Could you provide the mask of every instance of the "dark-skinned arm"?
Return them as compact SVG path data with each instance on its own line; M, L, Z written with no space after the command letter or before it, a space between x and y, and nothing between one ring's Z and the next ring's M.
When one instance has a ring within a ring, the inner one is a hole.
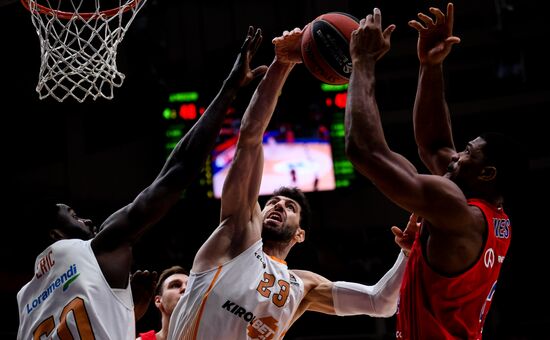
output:
M443 175L455 151L451 127L451 120L448 105L445 98L443 70L443 62L449 54L453 45L460 42L459 38L452 35L454 16L454 10L453 3L448 3L446 15L436 8L430 8L430 12L435 16L435 20L420 12L418 17L424 25L415 20L410 20L409 25L417 30L419 34L417 46L417 52L420 64L419 76L413 114L414 132L419 154L426 167L434 174Z
M417 170L406 158L390 149L384 136L380 115L375 96L375 67L378 60L389 50L391 33L395 26L391 25L383 31L381 27L381 15L379 10L375 9L374 13L361 20L360 27L352 33L350 48L353 65L345 114L346 136L346 154L357 170L372 181L383 194L405 210L416 213L438 225L445 225L451 228L459 227L459 223L451 224L443 222L449 219L446 211L451 210L455 216L467 209L466 201L460 189L452 182L440 176L420 175Z
M142 234L161 219L175 204L180 198L182 193L190 183L200 172L210 151L213 146L218 135L227 109L236 96L239 89L247 84L255 78L265 72L265 66L251 70L249 65L262 39L261 33L250 27L245 41L230 73L219 92L203 115L177 144L154 182L140 193L133 202L114 213L104 222L98 234L92 241L92 246L104 275L112 288L122 288L127 286L132 262L132 246Z

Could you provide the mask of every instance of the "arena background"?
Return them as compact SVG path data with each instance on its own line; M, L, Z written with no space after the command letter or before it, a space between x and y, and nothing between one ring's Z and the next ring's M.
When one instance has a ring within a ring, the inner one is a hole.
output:
M411 118L417 78L416 33L406 22L432 5L443 8L445 1L271 1L189 1L149 0L119 47L118 64L127 79L111 101L101 100L83 103L40 101L35 90L40 62L40 45L28 12L17 2L0 7L0 80L3 187L0 300L5 309L0 338L15 338L18 323L16 293L32 274L34 259L39 250L33 247L40 221L35 219L27 204L38 197L55 197L74 206L80 214L100 223L111 213L131 200L156 176L166 156L162 113L170 92L198 91L206 104L212 99L231 67L249 24L262 28L265 39L253 63L269 64L273 55L271 39L287 29L301 27L320 14L330 11L343 11L362 19L376 6L382 9L384 26L396 23L391 50L378 67L377 93L388 143L424 171L415 150ZM530 169L508 210L513 218L514 236L485 330L485 340L547 338L550 315L547 306L550 301L545 286L548 220L547 215L550 163L547 121L550 105L550 94L547 43L549 30L546 22L547 2L500 0L462 1L455 1L455 32L462 40L445 63L448 99L453 115L455 137L459 146L486 129L508 133L525 144L530 157ZM308 193L314 212L313 230L307 243L295 248L288 259L289 267L314 270L330 279L374 283L391 265L398 251L389 229L392 224L403 226L409 215L382 196L369 181L357 174L349 186L330 191ZM175 263L190 267L195 252L218 223L219 201L190 192L136 248L135 269L160 270ZM291 329L285 339L393 339L394 318L376 319L364 316L343 318L307 312ZM319 111L319 83L300 65L288 79L274 117L290 117L300 124ZM138 330L159 329L157 314L153 307L138 325ZM234 105L242 112L255 86L248 87Z

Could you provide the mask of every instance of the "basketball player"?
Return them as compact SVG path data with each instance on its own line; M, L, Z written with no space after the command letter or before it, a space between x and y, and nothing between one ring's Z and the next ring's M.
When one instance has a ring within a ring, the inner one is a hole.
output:
M390 38L395 26L391 25L382 31L381 12L377 9L360 22L360 26L352 35L350 48L353 64L345 115L346 133L346 151L354 166L396 204L419 215L423 222L414 242L403 281L397 315L397 339L480 339L485 319L490 307L501 267L507 252L511 236L510 220L504 211L504 197L518 164L516 157L522 154L503 136L496 134L484 134L469 142L463 151L456 152L452 137L448 107L444 98L442 64L451 49L460 39L452 35L453 21L453 4L448 4L446 16L437 8L429 8L435 19L421 13L417 16L422 22L412 21L408 24L419 31L418 56L420 60L420 76L414 109L414 130L420 156L432 175L419 174L416 169L407 159L391 150L385 140L375 96L375 67L377 62L390 49Z
M129 281L132 258L132 247L141 235L151 226L160 220L179 199L183 191L198 174L215 142L229 104L234 100L239 89L267 71L265 65L252 70L249 65L262 39L261 31L251 27L229 76L225 80L220 91L200 119L178 143L154 182L137 196L133 202L115 212L103 222L98 233L90 220L78 216L74 209L64 204L53 205L44 220L40 220L54 242L41 252L36 259L33 278L17 294L20 321L17 338L23 340L44 338L63 339L75 338L86 339L135 339L135 321Z
M161 329L157 332L153 330L146 332L140 333L137 340L163 340L167 339L170 317L178 301L185 291L189 277L189 272L184 268L180 266L173 266L166 269L160 274L155 290L154 304L161 314Z
M289 270L285 259L293 246L304 241L308 224L309 207L305 196L299 189L284 187L276 191L261 210L258 199L264 160L262 144L263 136L274 110L282 87L294 66L301 61L299 46L303 32L297 28L273 40L276 55L266 74L259 84L243 117L235 155L223 188L221 203L220 224L198 251L194 260L186 292L179 301L170 320L169 339L232 339L281 339L289 328L304 312L309 310L336 315L357 315L364 314L379 317L389 317L395 314L399 288L406 261L401 251L395 266L374 286L343 282L332 282L318 274L303 270ZM396 233L396 237L407 239L402 234Z

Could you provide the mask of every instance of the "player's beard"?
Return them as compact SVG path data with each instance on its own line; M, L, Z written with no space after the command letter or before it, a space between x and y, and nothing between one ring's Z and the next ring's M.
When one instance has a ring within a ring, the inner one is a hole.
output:
M281 227L273 227L268 224L264 224L262 231L262 239L265 241L269 241L276 242L285 243L289 242L292 238L294 232L291 228L283 226Z

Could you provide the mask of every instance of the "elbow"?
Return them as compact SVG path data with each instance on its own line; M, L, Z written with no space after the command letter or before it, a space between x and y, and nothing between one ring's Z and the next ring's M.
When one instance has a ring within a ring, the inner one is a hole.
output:
M383 305L383 307L379 310L377 310L377 316L383 318L388 318L394 316L397 311L397 303L387 303Z
M418 154L420 159L425 163L429 161L430 161L433 156L433 152L430 150L424 147L419 146L418 149Z
M346 140L345 152L348 159L358 171L367 176L374 175L373 171L375 171L384 163L387 156L384 152L385 151L380 149L375 145L367 145L358 143L352 140Z
M353 137L346 137L345 142L345 153L347 157L353 164L357 164L358 163L362 160L364 160L364 156L368 154L365 150L364 151Z

